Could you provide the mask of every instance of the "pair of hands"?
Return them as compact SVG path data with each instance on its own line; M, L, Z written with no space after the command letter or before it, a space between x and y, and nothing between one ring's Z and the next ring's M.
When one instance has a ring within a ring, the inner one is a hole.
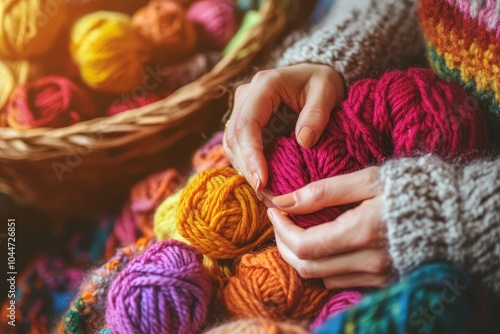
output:
M301 64L257 73L250 83L239 86L236 91L233 111L224 136L224 149L233 166L239 170L269 207L268 214L274 226L277 246L284 259L305 278L322 278L327 288L380 287L387 284L391 275L391 262L387 250L385 225L382 220L379 183L379 168L372 167L350 174L338 176L314 182L292 193L272 198L264 189L268 179L268 170L263 151L262 130L280 104L284 103L299 113L296 129L298 143L302 146L308 148L314 145L325 128L331 113L344 97L344 85L341 76L329 66L309 64ZM297 226L281 212L303 214L314 212L326 207L361 202L359 206L346 212L334 220L305 230Z

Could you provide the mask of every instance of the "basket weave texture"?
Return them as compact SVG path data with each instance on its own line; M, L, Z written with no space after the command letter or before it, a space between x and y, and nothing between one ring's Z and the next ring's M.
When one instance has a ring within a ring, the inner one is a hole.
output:
M12 196L17 202L35 206L50 214L60 215L94 215L106 211L109 204L126 196L127 189L141 177L166 167L179 158L185 145L173 145L194 133L202 132L221 119L220 108L224 108L227 97L225 86L232 80L248 70L252 61L264 49L270 46L283 31L287 20L283 0L266 0L260 9L261 22L234 51L227 55L207 74L195 81L179 89L161 101L109 117L98 118L59 129L40 128L23 131L7 128L0 128L0 191Z

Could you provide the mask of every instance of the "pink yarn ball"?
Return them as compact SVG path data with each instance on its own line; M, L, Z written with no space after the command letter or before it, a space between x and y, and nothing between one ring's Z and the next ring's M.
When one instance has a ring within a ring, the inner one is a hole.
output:
M202 0L196 2L191 5L188 11L188 18L197 25L200 32L201 40L203 44L207 49L222 50L237 31L238 27L238 13L234 6L225 0Z
M126 111L144 106L155 102L160 100L161 98L159 94L152 92L147 92L146 96L129 97L115 100L108 109L106 115L110 116Z
M320 313L315 319L309 328L313 331L318 328L322 325L328 320L332 317L341 312L357 304L362 300L363 296L360 292L352 290L348 290L339 293L335 295L325 304Z

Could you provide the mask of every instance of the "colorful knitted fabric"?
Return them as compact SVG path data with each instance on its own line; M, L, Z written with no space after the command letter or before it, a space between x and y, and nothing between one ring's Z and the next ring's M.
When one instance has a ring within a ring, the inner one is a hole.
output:
M97 332L106 327L103 316L105 312L107 292L111 284L117 276L127 265L131 260L141 254L156 242L154 239L141 238L134 244L124 248L118 249L114 257L113 257L102 266L91 273L81 286L79 294L65 314L57 329L58 333L76 334L93 333Z
M482 109L489 112L490 116L500 121L500 6L497 1L489 0L485 1L473 0L421 0L418 9L421 25L424 35L429 61L434 71L442 77L458 84L473 95L480 101Z
M82 227L70 233L59 236L51 242L54 246L33 258L22 272L17 281L15 301L16 301L16 327L5 326L5 322L0 321L0 332L7 333L48 334L53 323L68 307L75 293L83 278L89 263L99 260L103 253L104 243L111 228L112 221L103 219L97 227L89 228L90 222L79 223ZM1 318L6 319L7 304L3 304ZM46 238L51 234L47 233Z
M377 292L368 295L356 306L333 317L315 333L319 334L336 333L382 333L386 334L395 333L443 334L450 333L498 333L500 326L498 311L500 305L499 301L494 298L494 294L475 284L475 282L457 267L446 263L431 263L418 268L402 281Z

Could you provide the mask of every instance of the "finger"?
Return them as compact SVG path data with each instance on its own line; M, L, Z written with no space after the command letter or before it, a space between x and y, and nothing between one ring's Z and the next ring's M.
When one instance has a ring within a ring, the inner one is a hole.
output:
M304 214L318 211L327 207L360 202L374 197L378 195L380 191L379 182L379 167L369 167L362 170L313 182L291 193L281 196L277 196L273 199L273 203L280 209L289 213L298 214Z
M331 256L319 259L306 260L300 259L283 243L280 237L276 234L276 241L278 249L284 260L289 264L296 269L300 276L306 279L315 278L321 278L361 273L375 275L386 275L390 273L391 269L391 261L386 251L382 249L365 249L349 253Z
M330 222L304 229L294 224L289 218L282 214L276 209L268 209L270 219L274 226L275 233L279 236L284 244L294 252L299 259L316 259L336 254L340 254L354 251L363 248L384 247L386 242L385 226L382 220L379 209L380 205L378 197L364 202L359 206L344 213L335 220Z
M329 79L323 78L310 81L306 88L305 104L300 113L297 121L296 128L297 141L302 147L309 148L315 144L324 130L327 124L333 110L340 102L343 95L343 85L339 74L334 71L328 71L333 77Z
M381 274L381 275L365 273L357 273L353 274L349 274L330 277L322 279L327 289L346 289L353 288L368 287L381 288L386 286L390 282L391 278L391 274Z

